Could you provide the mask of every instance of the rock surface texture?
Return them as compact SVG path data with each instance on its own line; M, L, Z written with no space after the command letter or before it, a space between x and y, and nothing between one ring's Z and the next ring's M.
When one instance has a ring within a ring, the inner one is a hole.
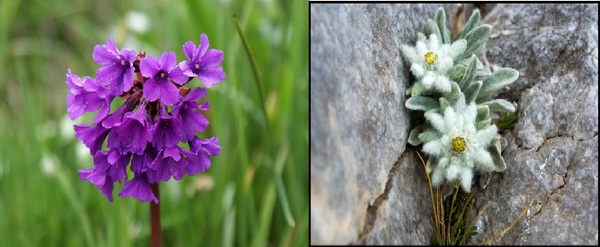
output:
M311 4L311 98L310 102L311 116L311 244L343 244L363 242L385 243L395 239L395 243L424 243L427 235L422 231L431 231L431 226L427 222L430 210L424 209L429 199L423 172L417 178L414 172L423 168L400 165L399 158L405 150L410 126L410 111L404 107L406 89L410 84L409 71L400 54L399 48L401 43L416 43L417 31L426 32L426 20L433 17L439 5L359 4L336 5L328 4ZM373 219L380 211L392 217L382 222L380 217ZM371 228L379 233L376 240L369 240ZM415 229L414 221L424 222L419 229ZM400 182L388 181L394 179L394 173ZM388 203L390 199L394 201L393 206ZM391 170L397 162L396 170ZM376 224L386 224L380 228ZM392 195L386 200L388 193ZM385 210L377 210L380 206Z
M504 173L495 173L485 190L475 191L479 208L490 199L494 204L484 215L479 223L481 230L474 242L480 242L498 234L516 218L522 209L531 203L531 208L516 226L494 244L508 245L531 244L537 245L560 244L598 244L598 31L598 5L496 5L482 21L493 26L491 37L487 44L487 58L493 67L513 67L521 73L519 79L498 97L518 102L518 120L514 129L504 135L508 141L508 146L503 152L508 168Z
M406 148L409 129L415 124L411 112L404 107L406 89L412 83L407 66L399 51L400 43L415 44L417 31L429 35L426 20L432 18L439 5L329 4L311 4L311 104L311 244L428 244L432 233L430 196L422 165L415 152ZM598 5L508 5L498 4L489 6L481 22L493 26L486 53L492 68L509 67L519 70L520 78L497 96L518 103L518 119L515 128L503 134L509 143L503 153L507 166L505 173L494 173L485 189L474 183L475 208L480 208L488 201L494 202L477 223L481 233L470 242L477 244L497 235L514 220L524 207L532 205L526 215L507 234L492 243L505 245L586 244L598 245ZM453 23L456 12L456 5L445 5L447 23Z

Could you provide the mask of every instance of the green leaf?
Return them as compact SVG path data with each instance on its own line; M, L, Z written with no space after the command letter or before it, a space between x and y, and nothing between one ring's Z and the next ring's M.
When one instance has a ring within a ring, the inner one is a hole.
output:
M466 35L465 38L467 41L467 47L463 53L460 57L459 61L462 59L467 58L473 54L477 55L483 50L488 39L491 33L491 25L482 25L473 30Z
M452 81L450 81L451 83L452 89L450 93L444 94L444 98L445 97L449 100L451 100L459 98L461 93L460 87L456 82Z
M409 109L414 110L427 111L431 109L438 108L440 107L438 101L434 99L429 97L419 96L415 96L411 97L406 101L405 106Z
M477 96L482 84L481 80L471 84L471 86L464 91L466 103L468 104L474 101Z
M494 166L494 171L497 172L502 172L506 170L506 164L502 156L501 155L501 146L499 141L499 137L495 137L492 141L491 145L487 148L488 152L491 154Z
M418 32L417 35L418 39L417 40L422 42L426 42L427 40L426 36L422 33L420 32Z
M447 73L448 77L453 81L460 81L464 76L466 72L467 68L465 65L461 64L457 64L451 68Z
M479 130L480 130L490 125L491 123L491 119L483 119L485 120L478 121L476 124L476 129Z
M492 74L489 68L482 63L479 59L476 60L477 64L477 69L475 73L475 77L487 77L491 75Z
M476 122L479 122L489 118L489 115L490 111L488 106L486 105L477 105L477 113Z
M424 142L429 142L441 138L441 134L437 131L431 128L424 128L424 131L420 134L418 135L419 139L423 141Z
M514 105L507 101L503 99L496 99L489 101L488 101L481 104L486 105L490 108L490 111L497 112L512 112L516 111Z
M449 44L451 43L449 30L446 26L446 18L444 10L441 6L436 12L434 19L440 31L440 40L445 44Z
M417 146L423 143L423 141L418 137L421 132L423 132L425 126L422 124L421 124L412 129L410 132L408 140L408 143L414 146Z
M412 92L411 92L413 97L416 96L418 96L424 93L426 90L425 86L420 82L416 82L412 87Z
M496 125L499 131L503 131L512 129L514 126L516 122L517 118L517 112L513 112L511 113L506 113L500 116L499 120L496 123Z
M493 93L498 90L504 87L513 83L517 79L519 75L518 71L511 68L502 68L497 71L491 76L484 81L481 89L480 96L478 96L478 102L480 102L490 98Z
M465 25L461 31L460 31L455 40L462 38L468 33L472 30L477 26L479 25L480 19L480 13L478 9L476 9L472 14L468 21L465 24Z
M450 102L445 98L444 97L440 97L439 99L440 105L440 111L442 112L444 111L446 107L450 106Z
M437 23L430 19L429 20L428 18L427 23L428 24L431 34L436 34L440 41L442 40L441 33L439 28L437 24Z
M470 59L470 61L464 76L458 84L459 85L461 90L463 91L467 89L470 85L475 75L476 67L476 63L477 57L473 54Z

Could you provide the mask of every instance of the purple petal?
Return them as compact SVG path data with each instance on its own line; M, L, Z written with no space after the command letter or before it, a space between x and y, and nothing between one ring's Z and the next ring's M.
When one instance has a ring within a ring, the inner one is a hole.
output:
M105 103L102 107L98 113L93 119L94 123L98 123L104 119L108 114L110 110L110 104L112 99L110 100L106 100Z
M69 68L67 73L66 80L66 84L72 94L79 94L84 91L82 87L83 87L83 83L80 78L80 77L75 74L72 73L70 69Z
M133 74L135 70L135 68L133 67L131 67L129 68L123 72L122 77L123 84L122 92L126 92L130 90L133 86Z
M173 69L177 64L176 58L176 54L173 52L163 52L158 62L159 68L165 71L169 71Z
M156 58L152 56L148 56L141 60L140 63L140 71L144 77L152 77L158 73L159 69L159 64L157 58Z
M184 44L183 49L184 53L189 60L192 60L197 57L195 57L196 49L196 47L194 43L195 42L189 41Z
M174 159L172 160L178 161L181 159L180 152L178 147L174 147L172 148L165 148L163 155L165 157L170 157Z
M109 129L103 128L101 124L93 126L83 124L81 125L74 125L74 129L76 133L75 137L82 141L90 150L90 152L93 156L100 150L105 139L109 132Z
M152 189L145 174L135 174L135 177L131 180L125 183L122 190L117 194L121 197L126 197L130 196L138 199L142 202L145 202L151 200L156 204L159 202L155 195L153 194Z
M200 41L199 47L196 54L198 58L204 56L209 46L209 41L206 35L206 34L203 33L200 38L201 38L201 43Z
M101 189L103 193L108 199L111 202L113 202L113 196L112 194L114 186L114 182L112 181L109 181L105 182Z
M110 86L112 90L112 88L116 87L115 82L117 78L121 76L122 72L117 65L109 65L99 68L96 72L99 84L103 86Z
M188 101L195 101L200 98L202 98L206 96L206 89L198 87L197 87L186 96L185 100Z
M88 176L96 169L94 168L89 168L91 169L82 170L78 170L78 172L80 179L85 180L87 180Z
M222 67L215 67L217 68L208 69L204 69L203 73L198 76L205 86L205 87L209 88L215 84L216 84L220 82L224 79L225 75L225 74Z
M176 68L170 71L169 74L169 78L171 78L175 84L176 83L182 85L187 83L189 79L189 76L185 75L181 69L177 67Z
M210 105L209 106L209 101L207 100L206 102L198 107L198 109L205 111L208 110Z
M130 63L134 63L133 62L137 56L135 50L123 49L122 51L121 49L120 55L126 60Z
M149 131L146 127L146 114L144 106L139 106L135 112L130 112L126 113L122 123L118 126L112 129L111 133L108 139L107 146L110 148L116 148L120 149L124 152L137 153L142 153L146 147L150 137Z
M183 74L189 78L190 77L197 77L196 73L195 75L190 66L190 65L189 61L185 60L187 61L182 61L179 65L179 67L182 71Z
M144 83L143 92L143 93L147 100L152 102L158 100L161 95L161 91L160 86L155 78L150 78Z
M220 50L215 49L211 49L202 57L201 66L206 67L215 67L220 66L220 64L223 60L224 59L224 55L222 51Z
M100 65L104 66L113 64L118 58L117 57L117 53L116 48L112 39L108 39L106 44L99 45L95 45L94 50L92 55L94 60L95 61Z
M162 103L168 106L172 105L178 102L181 96L180 95L179 90L174 84L167 81L161 84L160 91L160 99Z
M166 112L159 117L159 119L155 125L154 132L152 135L152 143L155 148L159 149L174 147L178 144L179 140L179 122L176 118L169 116Z
M107 117L102 121L102 126L105 128L111 128L115 126L119 126L121 123L126 112L130 111L131 103L131 101L127 101L114 112Z
M217 137L212 137L212 138L205 140L203 140L203 144L202 147L209 155L213 156L217 156L220 153L221 147L215 143L219 142Z

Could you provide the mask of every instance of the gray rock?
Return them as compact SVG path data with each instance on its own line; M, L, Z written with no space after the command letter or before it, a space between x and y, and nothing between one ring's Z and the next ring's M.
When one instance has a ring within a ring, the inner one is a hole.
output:
M518 102L518 121L514 129L507 134L508 146L503 154L508 168L504 173L495 174L485 190L475 191L477 200L476 206L480 207L490 200L494 202L479 222L480 233L472 242L481 242L500 233L504 228L509 226L518 215L527 205L532 205L525 216L505 235L493 243L506 245L529 244L539 245L556 244L598 244L598 47L598 5L563 5L498 5L482 21L493 26L492 35L487 44L487 58L493 67L511 67L520 71L520 78L499 96Z
M325 5L311 4L311 103L311 141L311 244L345 244L366 241L370 243L424 243L423 232L395 233L417 221L427 222L427 216L423 214L423 207L430 198L416 195L429 192L425 186L415 186L414 167L408 168L405 164L397 174L397 184L389 183L394 204L387 204L387 200L380 199L378 203L394 215L393 222L373 222L378 210L373 210L367 218L367 208L383 193L392 167L405 150L410 124L410 111L404 107L406 88L410 85L409 72L399 51L400 43L415 44L418 31L427 32L426 20L433 17L439 5L391 5L369 4ZM381 234L371 239L369 234L371 226ZM388 235L418 234L414 236L383 236L384 228ZM419 179L421 184L425 181L422 175ZM450 17L454 11L446 11ZM419 163L413 162L420 169ZM370 224L365 224L368 217Z
M406 146L408 132L416 119L404 106L406 89L410 84L409 71L398 50L400 43L414 43L418 31L428 34L425 20L433 17L438 5L327 5L311 4L311 11L311 219L311 244L428 244L432 233L430 197L421 163ZM514 129L504 134L508 144L503 153L507 166L505 173L494 173L484 190L476 182L473 190L476 200L475 208L480 208L489 200L495 202L477 223L481 233L470 242L482 243L510 225L524 207L531 206L524 218L493 244L598 244L598 58L598 5L507 5L497 4L481 22L493 25L492 35L487 45L487 58L493 68L510 67L520 71L520 78L497 97L518 103L518 120ZM451 24L457 8L445 5L448 20Z

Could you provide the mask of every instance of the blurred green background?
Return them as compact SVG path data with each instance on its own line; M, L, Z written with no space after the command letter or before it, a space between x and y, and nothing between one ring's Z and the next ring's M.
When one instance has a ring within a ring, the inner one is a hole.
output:
M207 90L211 108L206 114L212 123L202 137L218 136L222 147L221 155L211 158L212 166L206 173L161 184L161 209L164 246L308 246L308 14L308 2L300 0L231 1L160 0L150 1L94 1L0 0L0 246L150 246L149 204L116 196L122 185L115 184L115 201L111 204L94 185L79 179L76 170L90 168L93 164L87 148L74 138L73 122L67 117L65 75L69 67L78 75L95 77L95 72L99 67L92 59L93 46L113 37L119 49L126 48L144 51L157 57L164 51L174 51L181 62L184 58L181 45L190 40L199 43L201 33L207 33L211 47L224 50L225 58L222 64L227 75L224 81ZM265 103L269 125L261 108L261 101L250 62L234 23L233 15L237 15L254 53L265 90ZM76 122L90 123L93 115L88 114ZM201 86L200 80L194 79L190 86Z

